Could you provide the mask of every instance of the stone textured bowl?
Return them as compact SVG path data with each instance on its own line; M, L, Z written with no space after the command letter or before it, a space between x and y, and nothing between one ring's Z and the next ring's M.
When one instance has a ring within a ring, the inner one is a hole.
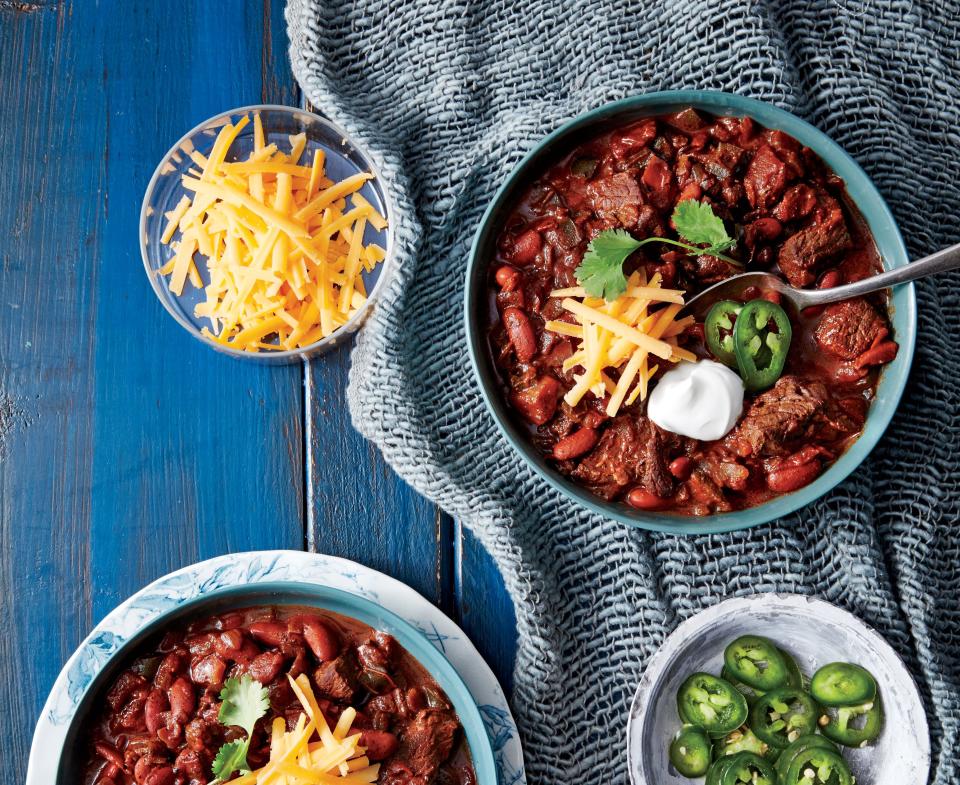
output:
M754 633L769 637L794 657L807 678L828 661L850 661L864 666L875 676L884 702L885 720L880 738L866 749L842 749L859 785L925 785L929 779L930 745L926 716L916 684L896 652L879 634L853 615L822 600L798 595L766 593L723 601L685 621L670 635L649 662L633 700L627 727L627 751L629 775L633 785L686 785L703 780L689 780L673 770L668 761L667 746L681 723L677 715L676 692L683 679L694 671L721 672L723 651L728 642L743 634Z

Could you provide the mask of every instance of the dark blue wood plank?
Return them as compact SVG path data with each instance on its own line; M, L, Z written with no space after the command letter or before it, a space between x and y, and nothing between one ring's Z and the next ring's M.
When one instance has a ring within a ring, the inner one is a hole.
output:
M0 684L8 698L0 722L0 764L14 781L23 781L32 726L59 667L96 620L144 582L181 565L231 550L303 546L302 368L297 365L278 369L223 359L189 338L162 310L147 284L138 254L137 223L141 197L154 166L170 144L197 122L228 107L262 100L295 103L298 98L287 66L281 2L94 3L0 4L0 144L6 156L0 186L0 547Z

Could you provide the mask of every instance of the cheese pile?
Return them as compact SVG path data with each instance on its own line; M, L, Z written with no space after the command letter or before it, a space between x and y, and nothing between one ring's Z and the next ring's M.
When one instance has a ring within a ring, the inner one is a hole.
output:
M318 705L306 675L302 674L295 679L288 676L289 683L304 709L292 731L286 731L286 721L281 717L275 718L272 725L269 761L261 768L230 780L230 785L367 785L376 781L379 775L380 764L371 764L359 743L362 733L348 735L357 711L350 706L342 713L335 727L331 730Z
M193 149L189 153L195 165L182 179L183 187L194 196L185 195L168 214L161 240L176 252L159 273L170 276L169 289L179 298L188 279L207 298L196 306L194 315L211 321L211 329L203 327L204 336L230 347L246 351L289 350L306 346L328 336L348 321L367 300L362 276L385 258L384 248L363 242L367 224L380 231L387 222L359 192L372 173L358 173L334 184L324 174L325 152L315 149L310 165L301 162L308 141L303 133L289 137L290 152L282 153L274 142L267 145L259 114L253 114L254 149L245 161L227 162L226 157L233 142L250 121L248 116L222 127L208 157ZM199 252L210 281L204 285L194 258Z
M683 360L696 361L695 354L677 346L677 336L695 320L690 316L676 320L684 302L682 290L662 288L660 274L656 274L647 282L643 273L639 271L630 276L626 293L609 303L601 299L588 297L582 286L553 290L550 297L562 298L562 306L576 321L548 320L546 329L556 333L581 339L573 354L563 364L564 373L578 366L583 372L574 375L575 384L563 397L570 406L576 406L588 391L599 399L609 395L606 411L609 416L614 417L621 407L646 398L649 382L660 366L651 362L651 356L673 363ZM610 369L617 369L619 376L616 382L606 373Z

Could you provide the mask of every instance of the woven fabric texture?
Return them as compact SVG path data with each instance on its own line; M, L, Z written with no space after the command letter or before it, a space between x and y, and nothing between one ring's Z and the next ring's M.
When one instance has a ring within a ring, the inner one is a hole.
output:
M933 742L932 782L943 785L960 783L960 281L957 273L919 284L919 339L910 383L893 425L866 463L830 495L785 521L722 537L651 535L584 513L527 470L498 432L483 405L466 354L462 307L465 262L480 215L507 174L540 138L571 117L613 99L660 89L693 88L736 92L772 102L807 119L844 146L867 171L892 206L914 258L960 239L960 4L953 0L933 2L826 0L665 0L636 3L611 0L340 1L290 0L287 10L293 68L308 100L368 145L397 195L399 264L353 351L349 396L354 424L410 484L468 525L496 559L516 606L519 642L513 703L522 734L531 783L627 782L622 736L630 699L647 659L678 622L725 597L772 590L816 594L859 615L891 640L917 678L927 707Z

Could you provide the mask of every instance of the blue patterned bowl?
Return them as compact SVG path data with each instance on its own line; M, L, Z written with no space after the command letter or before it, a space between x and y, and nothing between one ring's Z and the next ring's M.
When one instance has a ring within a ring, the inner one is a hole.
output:
M465 314L468 349L486 407L506 439L529 466L552 487L590 511L638 528L675 533L719 533L748 528L780 518L810 503L832 490L860 465L880 439L895 412L905 386L914 352L916 329L916 302L913 284L897 287L892 296L891 320L900 348L896 359L885 368L862 435L819 478L804 488L749 509L700 517L638 511L621 502L607 502L557 472L531 442L526 427L518 421L504 401L497 371L488 348L487 329L489 311L487 267L504 220L529 184L552 163L581 141L607 128L625 125L642 117L670 113L689 106L717 115L750 116L763 126L783 130L817 153L830 168L845 181L847 193L867 221L886 269L905 265L910 259L890 209L863 170L840 146L814 127L794 115L772 105L738 95L705 91L671 91L652 93L616 101L575 118L539 142L506 179L483 216L474 239L468 263L465 290Z
M496 761L481 711L467 686L443 653L421 632L379 601L379 591L392 591L386 578L347 561L307 554L278 551L227 556L191 566L158 580L118 607L101 622L68 662L53 688L35 732L27 779L28 785L54 782L73 785L86 762L82 737L87 719L101 707L102 691L127 663L131 654L150 637L185 620L236 608L264 605L306 605L351 617L394 636L408 652L424 666L451 700L463 726L479 785L495 785L507 762L501 754ZM349 592L335 586L351 587Z

